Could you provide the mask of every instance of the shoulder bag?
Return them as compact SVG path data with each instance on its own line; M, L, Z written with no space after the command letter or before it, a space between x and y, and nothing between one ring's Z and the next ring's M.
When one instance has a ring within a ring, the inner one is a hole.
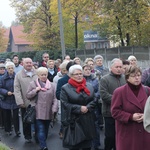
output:
M34 124L36 119L36 113L35 106L33 106L29 105L26 109L26 111L23 118L23 122L29 124ZM38 93L36 96L36 100L35 102L36 104L38 97Z
M74 146L84 141L85 139L86 141L86 137L84 133L81 125L78 119L79 118L71 118L71 108L68 108L66 119L65 121L62 121L63 127L63 144L64 148L66 146Z

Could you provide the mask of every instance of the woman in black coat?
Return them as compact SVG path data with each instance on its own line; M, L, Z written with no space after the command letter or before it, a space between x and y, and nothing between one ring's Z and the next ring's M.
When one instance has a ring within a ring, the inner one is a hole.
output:
M69 79L68 83L63 86L61 91L60 98L60 99L62 103L62 108L64 111L63 118L64 122L68 120L70 116L70 118L79 118L83 118L83 120L81 119L80 122L83 133L87 137L77 144L73 145L71 143L65 144L64 145L64 138L63 140L63 146L70 149L71 150L80 150L78 149L86 150L90 150L91 148L91 142L92 140L95 136L95 128L94 123L95 119L94 110L96 102L94 99L94 90L91 84L85 82L87 81L83 78L83 74L82 67L79 65L74 65L70 67L69 72L70 79ZM64 131L63 130L65 139L65 130ZM65 128L65 126L64 125L64 130ZM77 137L80 138L82 137ZM69 114L70 111L70 115ZM92 136L91 134L92 132Z
M19 118L18 111L19 109L16 103L14 95L14 81L15 75L14 70L15 66L13 62L7 62L5 66L7 71L3 77L1 78L0 83L0 94L3 95L4 99L0 101L1 108L3 108L4 114L4 126L5 130L9 136L10 134L11 136L12 119L13 121L14 128L15 130L16 136L20 136L19 127Z

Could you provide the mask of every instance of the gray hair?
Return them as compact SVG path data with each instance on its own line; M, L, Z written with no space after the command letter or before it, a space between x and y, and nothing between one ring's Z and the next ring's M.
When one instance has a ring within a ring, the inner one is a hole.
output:
M69 75L72 75L73 74L75 70L79 70L83 72L83 70L81 66L79 65L74 65L70 67L69 70Z
M115 58L111 61L110 66L111 68L114 64L114 63L118 61L122 63L122 59L121 61L119 58Z
M13 66L13 68L15 68L15 64L13 62L9 61L7 62L6 62L5 66L6 70L9 66Z
M39 75L39 74L44 72L48 73L48 69L45 67L39 67L37 70L37 75Z
M103 61L103 56L99 55L97 55L94 57L94 61L95 63L97 59L102 59Z

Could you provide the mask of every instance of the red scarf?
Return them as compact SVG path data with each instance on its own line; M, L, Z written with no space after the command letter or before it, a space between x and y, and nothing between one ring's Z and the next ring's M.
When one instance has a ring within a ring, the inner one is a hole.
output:
M84 90L85 93L89 96L90 96L90 92L88 88L86 86L86 81L84 77L83 80L80 82L78 82L74 80L71 78L70 78L68 82L70 84L74 87L76 88L76 92L79 93Z

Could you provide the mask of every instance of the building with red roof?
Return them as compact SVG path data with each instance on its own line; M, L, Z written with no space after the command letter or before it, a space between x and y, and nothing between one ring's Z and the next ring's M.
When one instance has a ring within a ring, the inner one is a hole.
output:
M30 51L34 49L30 46L34 43L32 42L31 42L27 39L27 35L24 31L24 29L22 25L18 25L16 26L11 26L9 32L9 40L8 45L7 52L17 52Z

